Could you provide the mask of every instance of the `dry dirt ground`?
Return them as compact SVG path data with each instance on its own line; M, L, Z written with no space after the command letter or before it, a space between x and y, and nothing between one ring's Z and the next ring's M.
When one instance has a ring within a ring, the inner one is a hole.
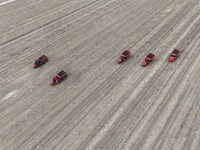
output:
M36 0L0 0L0 7L0 140L0 150L130 150L200 150L200 54L200 0L194 0ZM57 86L50 86L51 78L62 68L70 75L67 79ZM32 65L36 58L45 53L51 61L37 69L33 69ZM140 63L148 52L156 53L156 60L147 67L141 67ZM129 49L133 52L129 60L119 65L116 60L124 49ZM181 56L173 63L168 63L168 55L175 47L182 50Z

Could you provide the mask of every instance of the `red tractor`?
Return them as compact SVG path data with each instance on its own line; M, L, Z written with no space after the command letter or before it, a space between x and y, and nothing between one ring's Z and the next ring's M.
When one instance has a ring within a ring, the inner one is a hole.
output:
M131 52L129 50L125 50L118 59L118 63L122 63L123 62L130 56Z
M142 61L142 66L146 66L154 60L155 54L151 53L149 53L146 57L144 61Z
M181 51L177 49L175 49L170 53L169 58L170 63L171 62L176 60L179 55L180 55Z
M58 84L65 79L66 79L67 75L67 73L62 70L56 74L57 75L53 77L52 80L51 86L52 85L54 85Z
M35 68L39 67L48 62L48 57L44 55L43 55L40 57L34 62L33 67L34 68Z

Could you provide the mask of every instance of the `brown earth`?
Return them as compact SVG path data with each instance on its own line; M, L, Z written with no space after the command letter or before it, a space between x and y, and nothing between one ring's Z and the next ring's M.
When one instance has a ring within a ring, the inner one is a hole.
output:
M200 150L200 144L200 59L200 0L194 0L36 0L18 0L8 4L0 6L0 105L0 150L33 150L37 149L44 150ZM51 78L61 69L65 70L70 76L58 86L50 86ZM33 69L32 65L36 58L45 53L49 58L49 62L38 69ZM141 67L140 63L148 52L156 53L156 60L147 67ZM132 57L122 64L117 64L117 59L124 49L131 49ZM173 63L168 63L168 55L175 47L182 50L180 57Z

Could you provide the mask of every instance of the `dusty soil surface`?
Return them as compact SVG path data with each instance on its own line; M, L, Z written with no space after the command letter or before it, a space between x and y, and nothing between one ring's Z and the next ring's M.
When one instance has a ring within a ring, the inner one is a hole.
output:
M137 150L200 150L200 20L200 0L194 0L36 0L18 0L7 3L2 0L0 7L0 109L0 150L7 150ZM57 86L50 86L52 77L62 68L69 74L68 78ZM49 58L49 62L38 69L33 69L32 65L36 58L45 53ZM156 60L146 67L142 67L140 63L149 52L156 54ZM130 49L132 53L131 57L122 64L117 64L117 58L126 49ZM168 62L168 55L175 48L182 50L180 57L174 62Z

